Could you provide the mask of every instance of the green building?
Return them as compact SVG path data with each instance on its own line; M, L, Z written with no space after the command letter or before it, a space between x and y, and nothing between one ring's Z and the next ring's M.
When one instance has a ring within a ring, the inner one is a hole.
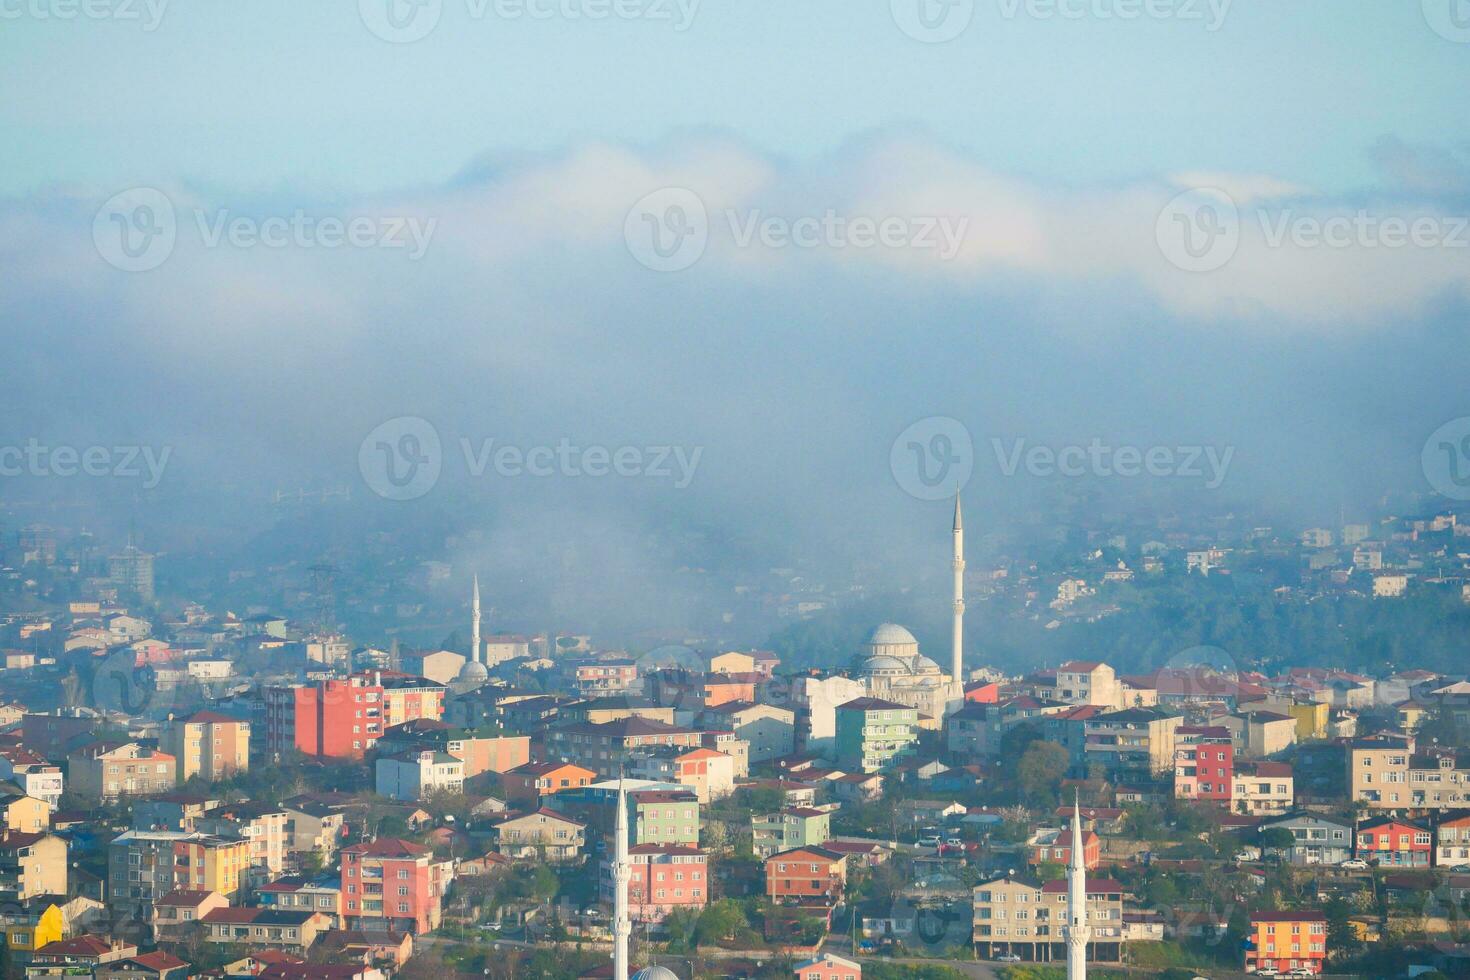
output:
M628 794L635 831L635 844L671 844L698 847L700 832L700 811L697 797L689 791L646 790Z
M821 846L831 839L830 828L830 816L829 811L807 807L791 807L772 813L752 816L752 839L753 852L761 859L776 853L800 847Z
M914 707L865 696L842 704L836 708L836 760L839 768L852 772L872 773L883 771L895 762L916 750L918 743L918 711Z

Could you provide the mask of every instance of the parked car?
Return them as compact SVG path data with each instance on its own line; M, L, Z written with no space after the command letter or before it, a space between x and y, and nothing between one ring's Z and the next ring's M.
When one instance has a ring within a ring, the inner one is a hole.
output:
M918 846L928 848L932 848L936 849L940 847L941 843L941 838L937 835L930 835L919 838Z
M1340 868L1348 870L1366 870L1369 866L1365 860L1359 859L1352 859L1342 862L1339 866Z
M1022 957L1018 954L1012 953L1007 953L996 957L998 962L1013 963L1018 963L1022 961Z

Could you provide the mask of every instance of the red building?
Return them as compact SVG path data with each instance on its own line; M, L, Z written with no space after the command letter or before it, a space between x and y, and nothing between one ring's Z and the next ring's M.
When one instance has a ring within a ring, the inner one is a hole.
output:
M317 685L266 689L266 740L268 753L282 753L294 750L310 756L340 758L362 758L386 730L383 699L384 687L372 682L369 675L355 675L344 680L326 680Z
M1433 850L1433 836L1429 830L1409 822L1390 818L1381 818L1360 824L1356 832L1356 857L1366 861L1375 861L1382 866L1407 867L1430 867Z
M1031 843L1030 863L1038 866L1048 862L1066 865L1070 863L1072 847L1072 833L1070 829L1065 829L1053 834L1044 835ZM1100 861L1100 839L1096 833L1088 830L1083 830L1083 854L1084 866L1089 870L1096 870Z
M342 850L341 871L342 898L349 929L383 929L420 934L429 932L440 924L442 898L452 880L452 861L437 862L428 847L396 838L382 838L374 841L355 845Z
M1245 970L1250 973L1265 969L1273 969L1282 973L1304 969L1315 975L1321 975L1326 957L1327 928L1325 915L1318 911L1297 911L1293 912L1262 912L1251 914L1250 928L1245 945Z
M1234 774L1233 741L1231 732L1223 726L1181 726L1176 731L1175 776L1175 799L1200 800L1219 803L1228 807L1231 801Z
M776 901L815 901L834 906L842 895L846 877L846 856L820 847L802 847L778 853L766 859L765 866L768 897Z
M707 904L709 896L709 879L706 853L698 848L664 844L643 844L630 848L629 914L634 922L660 922L677 908L700 910ZM611 905L614 898L613 880L610 861L603 861L600 888L602 899Z

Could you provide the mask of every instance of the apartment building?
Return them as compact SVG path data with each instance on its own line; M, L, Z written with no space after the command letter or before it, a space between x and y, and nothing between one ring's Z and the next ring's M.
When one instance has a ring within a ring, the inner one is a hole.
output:
M68 756L68 777L72 792L105 800L112 800L124 796L157 794L171 791L176 786L176 759L171 754L145 747L136 742L122 741L100 741L84 746Z
M341 878L348 928L388 930L421 934L437 929L442 917L442 899L453 879L453 861L436 861L430 849L422 845L395 838L382 838L346 848L342 851Z
M27 796L45 801L53 807L57 805L64 790L64 777L61 768L47 760L44 756L20 746L0 746L0 780L12 783L19 787Z
M176 889L213 890L231 900L238 896L251 863L250 843L242 838L231 839L197 832L131 830L111 841L108 854L108 903L115 909L143 916L157 899Z
M846 883L847 867L847 856L819 847L803 847L775 854L765 859L766 893L774 902L820 903L832 906L840 901Z
M1174 794L1176 799L1205 801L1229 807L1233 789L1234 771L1234 742L1231 732L1223 726L1180 726L1176 731L1176 744L1174 778Z
M1435 830L1435 848L1434 863L1436 867L1447 868L1458 868L1470 865L1470 814L1444 819Z
M213 783L235 773L248 771L251 726L249 722L214 712L201 711L183 720L173 722L165 731L160 742L161 748L176 760L176 779L180 784L196 776Z
M1325 914L1317 911L1254 912L1250 918L1250 927L1244 953L1245 970L1248 974L1270 969L1283 973L1307 969L1313 976L1322 974L1327 954L1327 931Z
M1237 813L1251 815L1277 815L1286 813L1293 809L1295 800L1293 768L1287 763L1257 762L1253 763L1238 763L1233 781L1231 808Z
M224 838L241 838L248 842L253 883L268 880L283 873L293 840L290 815L285 807L261 802L242 801L212 808L194 820L194 831Z
M1352 857L1353 831L1349 825L1308 813L1298 813L1287 816L1263 821L1259 828L1263 831L1274 829L1285 829L1292 834L1295 842L1284 857L1293 866L1338 865Z
M639 758L649 750L661 746L696 748L703 744L702 732L636 717L630 717L602 724L580 724L549 730L546 736L546 751L551 760L574 763L593 770L604 778L612 778L633 767Z
M464 764L462 760L445 752L426 749L378 758L375 765L376 791L379 795L405 801L422 800L436 793L461 793L464 785Z
M1360 824L1356 831L1356 857L1386 867L1428 868L1434 851L1433 836L1429 829L1410 822L1391 818L1381 818Z
M810 807L789 807L776 812L751 817L753 854L763 859L779 852L807 846L819 846L831 839L829 810Z
M546 798L562 791L590 786L599 774L591 769L569 763L560 762L529 763L502 774L501 785L508 802L530 808L539 807Z
M1442 811L1470 806L1470 760L1463 760L1452 750L1442 749L1416 750L1414 740L1406 736L1380 735L1352 741L1346 754L1349 768L1348 779L1352 801L1363 802L1373 809L1418 809Z
M749 745L748 758L750 762L763 762L791 755L795 750L795 713L788 709L767 704L752 703L747 701L728 701L705 712L705 721L719 728L731 730Z
M683 909L698 911L708 903L710 889L707 854L696 847L662 844L640 844L629 848L630 874L628 889L629 916L636 923L660 923L674 910ZM599 889L601 900L611 906L614 896L614 884L610 859L601 863Z
M1083 722L1084 736L1082 763L1079 774L1101 773L1112 779L1138 778L1146 780L1172 771L1175 764L1176 732L1183 720L1181 715L1157 708L1132 708L1100 714Z
M702 805L729 795L735 789L735 760L724 753L708 748L685 749L669 747L655 750L638 762L631 774L656 781L681 784L693 791Z
M21 794L0 791L0 830L7 830L34 833L44 832L50 828L52 807L48 802Z
M1015 953L1030 961L1066 960L1066 949L1063 934L1067 919L1067 883L1065 878L1043 883L1027 876L1011 875L978 885L973 891L973 940L978 954L992 959L1000 953ZM1088 960L1118 962L1127 939L1123 915L1123 886L1108 879L1089 879L1086 883L1087 912L1093 940L1088 947Z
M919 737L918 709L910 706L876 698L864 697L836 706L835 760L843 770L867 774L880 772L917 750Z
M68 882L67 843L63 839L46 832L28 832L5 830L0 832L0 901L23 902L41 895L66 895Z
M274 756L298 751L306 756L360 759L386 731L383 685L365 675L354 675L346 679L329 679L312 686L301 685L266 689L266 750Z
M492 827L497 852L506 857L561 862L573 861L579 859L586 842L586 828L584 824L556 811L543 808L530 813L509 815Z

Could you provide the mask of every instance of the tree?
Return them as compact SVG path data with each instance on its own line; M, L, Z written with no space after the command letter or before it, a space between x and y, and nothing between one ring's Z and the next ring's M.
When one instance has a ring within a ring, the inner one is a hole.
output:
M700 915L696 927L695 946L718 943L731 940L742 930L748 926L746 917L738 902L731 899L722 899L707 906Z
M1259 844L1263 850L1271 850L1288 851L1295 845L1295 838L1291 831L1283 827L1274 827L1260 833Z
M1069 760L1065 749L1053 742L1037 741L1029 745L1021 756L1017 768L1017 781L1022 800L1032 806L1055 806L1060 783L1066 772Z

